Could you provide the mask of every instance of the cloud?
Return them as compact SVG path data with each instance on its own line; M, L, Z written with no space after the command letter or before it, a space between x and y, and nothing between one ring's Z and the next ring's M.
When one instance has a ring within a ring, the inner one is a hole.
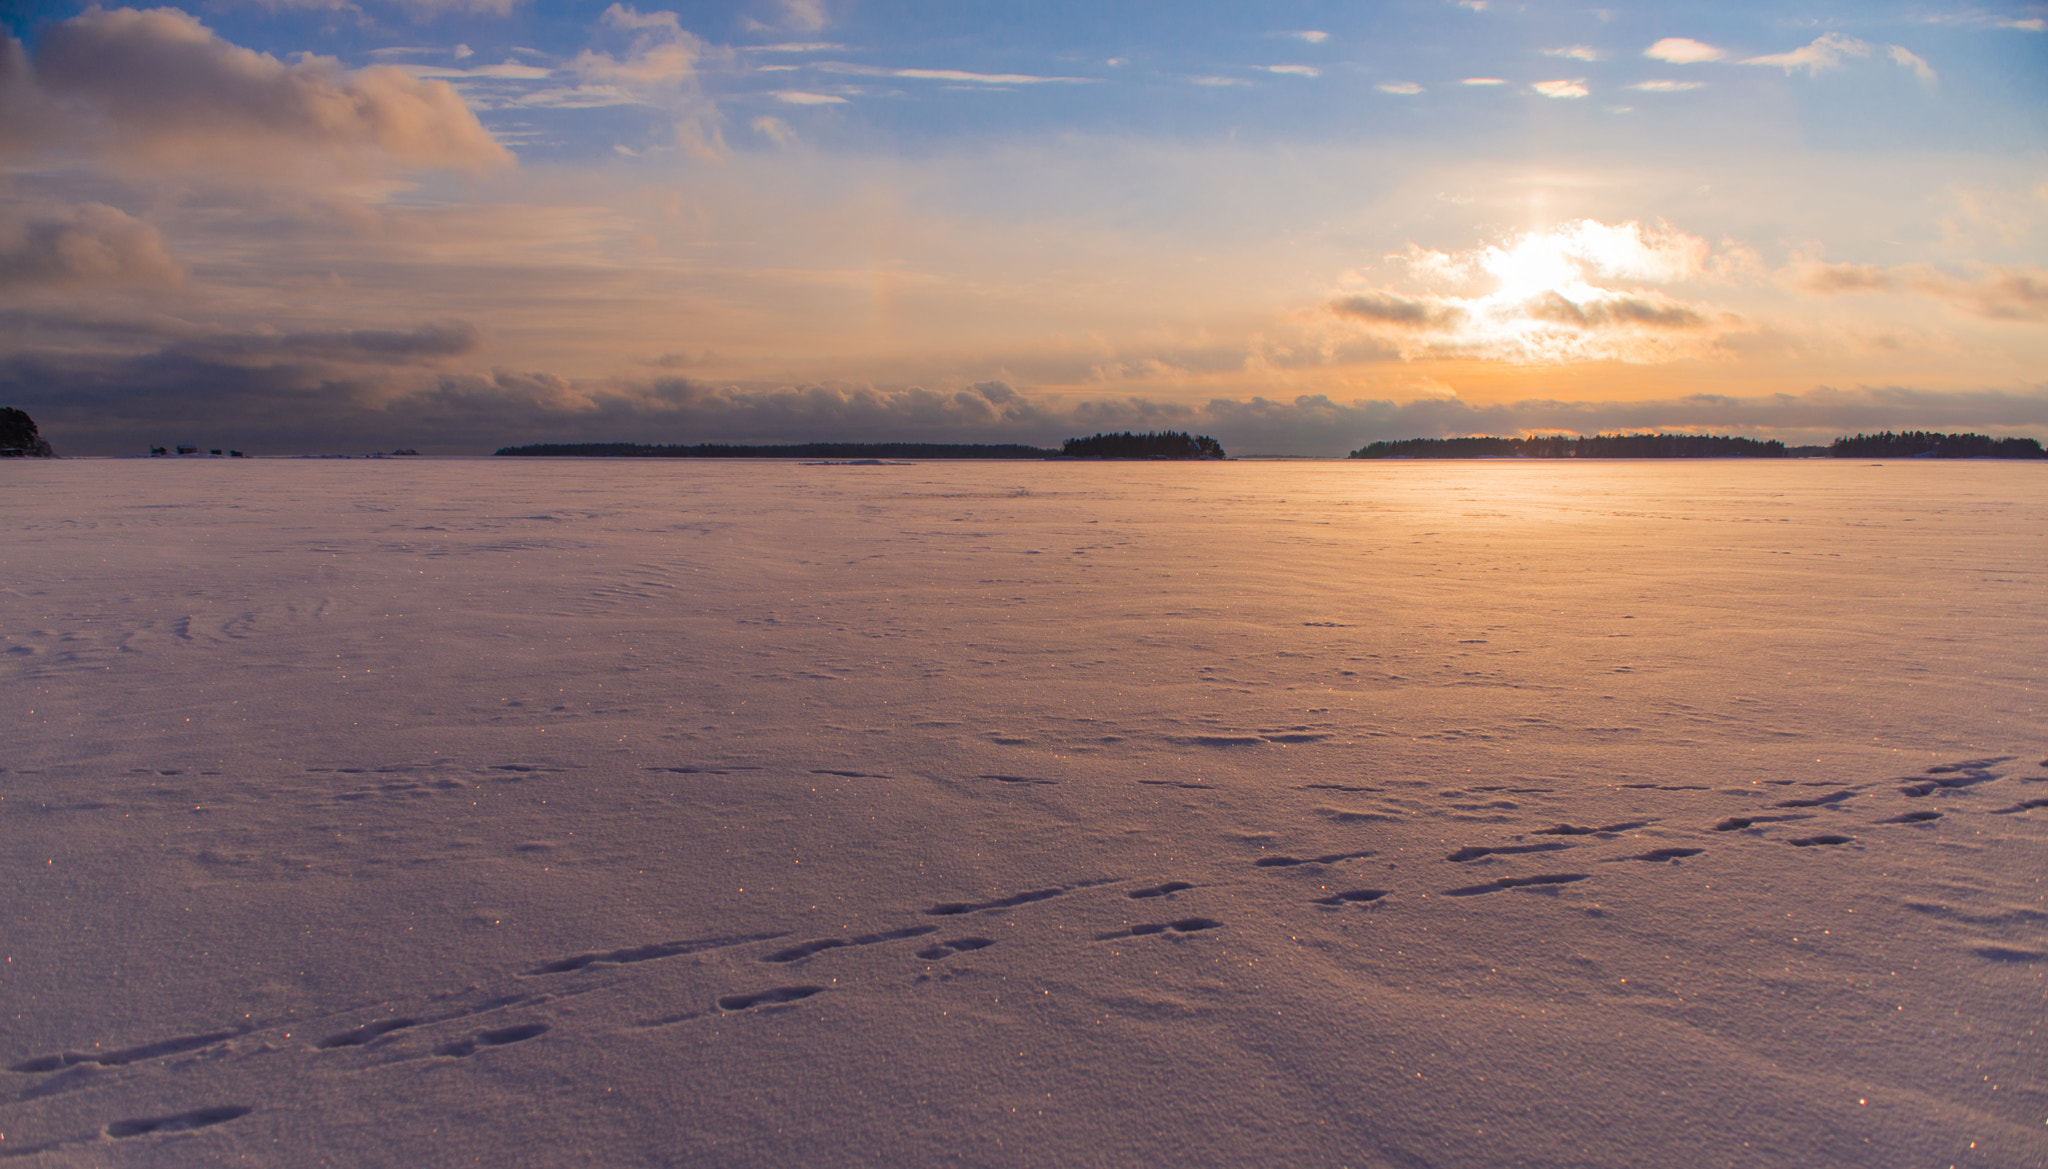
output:
M1816 76L1823 70L1841 67L1844 56L1862 58L1870 56L1873 47L1866 42L1834 32L1828 32L1803 47L1784 53L1766 55L1742 59L1742 64L1782 68L1787 74L1799 69L1806 69L1810 76Z
M1657 288L1618 286L1622 281L1678 285L1712 275L1712 248L1701 238L1667 228L1645 228L1634 220L1614 225L1582 220L1542 231L1526 232L1497 244L1453 254L1414 248L1398 259L1422 283L1453 286L1455 291L1412 293L1380 288L1334 296L1326 306L1336 320L1392 343L1404 359L1432 355L1521 363L1603 360L1643 363L1716 355L1721 335L1749 328L1741 319L1682 301Z
M1586 87L1584 77L1580 79L1539 81L1533 84L1532 89L1543 96L1556 99L1574 99L1587 97L1590 91Z
M1461 84L1469 86L1499 86L1507 84L1505 79L1493 77L1469 77L1461 79Z
M1722 60L1727 55L1724 50L1689 38L1671 37L1661 39L1644 51L1644 56L1677 64L1689 64Z
M1331 310L1339 315L1403 329L1429 329L1438 330L1456 328L1467 316L1463 305L1437 297L1411 297L1384 291L1374 291L1340 298L1330 303Z
M156 227L113 207L95 203L84 204L13 222L0 218L0 287L71 285L145 285L178 283L184 275L181 268L170 256Z
M422 325L406 330L365 329L319 332L285 332L257 331L193 337L178 344L171 351L193 360L246 365L258 365L315 360L339 363L379 365L407 365L428 364L477 352L481 345L478 330L467 322L457 320Z
M2039 16L2020 17L1974 9L1964 11L1923 15L1916 18L1920 23L2032 32L2041 32L2048 28L2048 21ZM2033 5L2038 12L2040 5Z
M1556 48L1549 48L1542 50L1543 55L1589 62L1600 61L1603 57L1603 52L1593 47L1582 44Z
M680 26L676 13L669 11L642 12L629 5L614 3L605 10L600 22L606 27L635 34L628 52L622 57L586 49L578 54L570 66L574 72L594 82L670 90L694 79L700 60L707 54L710 46Z
M789 104L806 105L845 104L846 98L802 91L775 91L773 95L777 100Z
M813 67L821 71L842 74L887 77L915 80L932 80L976 84L1003 85L1067 84L1092 84L1095 79L1078 77L1016 74L992 74L950 69L896 68L863 65L843 62L822 62Z
M1212 75L1205 75L1188 78L1192 83L1201 86L1216 88L1224 88L1250 85L1250 82L1242 78Z
M1800 290L1825 295L1852 293L1907 293L1933 297L1968 315L1999 322L2048 322L2048 270L1984 266L1976 279L1959 277L1924 264L1901 265L1888 268L1870 265L1802 260L1789 266L1778 276L1783 283Z
M1667 93L1688 91L1702 87L1705 83L1696 81L1650 80L1629 85L1629 89L1647 92Z
M335 59L303 54L290 63L233 45L177 9L92 9L46 30L35 57L36 80L43 92L89 110L119 156L154 167L276 171L285 153L354 165L387 164L477 170L509 165L513 157L484 129L456 92L443 81L422 79L391 65L345 71Z
M1320 44L1326 41L1329 35L1327 32L1318 30L1295 30L1277 33L1272 35L1297 39L1312 44Z
M1321 70L1313 66L1301 65L1273 65L1255 67L1275 74L1299 76L1307 78L1318 78L1321 74Z
M1888 56L1897 64L1912 70L1918 80L1927 85L1932 86L1938 82L1938 75L1925 60L1912 52L1900 46L1891 45L1887 47Z
M824 0L777 0L782 13L780 25L801 32L816 32L825 27L828 21Z
M1378 84L1375 88L1384 93L1402 96L1411 96L1424 92L1423 86L1415 83L1406 81L1396 81Z

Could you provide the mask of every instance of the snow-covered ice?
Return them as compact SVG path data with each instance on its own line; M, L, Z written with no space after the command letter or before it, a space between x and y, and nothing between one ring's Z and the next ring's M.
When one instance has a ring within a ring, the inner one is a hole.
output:
M2048 1165L2048 732L2041 711L2048 646L2048 476L2031 464L1793 462L796 465L748 461L65 461L0 466L0 686L9 725L1 773L0 1155L25 1165L2028 1166Z

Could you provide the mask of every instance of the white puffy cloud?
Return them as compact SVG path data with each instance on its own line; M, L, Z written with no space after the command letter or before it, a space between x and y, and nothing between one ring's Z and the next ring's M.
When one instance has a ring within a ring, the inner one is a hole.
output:
M1591 46L1581 44L1569 46L1543 49L1543 55L1589 62L1600 61L1604 55L1601 51Z
M1494 77L1468 77L1461 80L1461 84L1469 86L1499 86L1507 84L1506 79Z
M1667 37L1659 40L1644 51L1644 56L1676 64L1687 64L1716 61L1726 57L1726 52L1719 48L1690 38L1678 37Z
M1540 81L1533 84L1531 89L1543 96L1556 99L1575 99L1587 97L1590 91L1586 87L1584 78Z

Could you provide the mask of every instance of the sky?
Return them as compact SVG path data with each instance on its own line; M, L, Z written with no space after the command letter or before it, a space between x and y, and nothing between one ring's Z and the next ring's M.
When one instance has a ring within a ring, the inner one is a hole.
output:
M261 453L477 453L526 442L1058 441L1103 430L1174 428L1215 435L1235 455L1338 455L1379 438L1622 430L1712 431L1802 442L1903 427L2048 435L2048 3L1567 4L1487 0L1297 3L754 0L669 6L547 0L202 0L189 8L111 8L51 0L0 1L0 404L29 410L62 454L134 454L175 442Z

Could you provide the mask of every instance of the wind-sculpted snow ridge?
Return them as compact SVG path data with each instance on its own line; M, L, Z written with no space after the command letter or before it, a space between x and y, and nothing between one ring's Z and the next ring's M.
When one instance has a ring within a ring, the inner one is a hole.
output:
M2038 1008L2048 965L2048 750L2032 710L2048 645L2047 492L1991 468L1760 462L1747 483L1688 467L1103 465L1079 488L1055 465L928 466L828 484L797 464L256 463L226 488L205 467L135 462L45 464L36 494L0 494L20 554L0 595L0 695L18 715L0 775L0 858L14 882L0 987L14 1006L0 1050L0 1158L28 1165L417 1164L1636 1166L1687 1158L1736 1166L2048 1165Z

